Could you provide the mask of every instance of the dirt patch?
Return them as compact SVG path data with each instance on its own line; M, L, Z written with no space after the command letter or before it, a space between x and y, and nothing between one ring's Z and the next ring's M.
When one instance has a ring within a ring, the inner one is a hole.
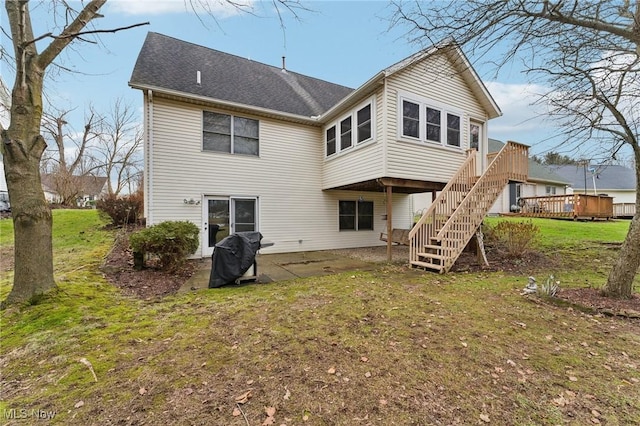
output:
M108 281L122 290L125 294L145 299L160 297L176 293L183 283L189 279L197 269L201 267L204 260L189 260L175 271L163 271L155 267L152 261L146 263L147 267L142 270L134 270L133 254L129 246L128 235L137 229L129 228L118 232L112 249L100 269Z
M586 308L605 315L626 317L633 319L640 319L640 296L636 293L629 299L615 299L601 295L599 290L594 288L581 288L579 289L562 289L558 292L557 297L566 302Z

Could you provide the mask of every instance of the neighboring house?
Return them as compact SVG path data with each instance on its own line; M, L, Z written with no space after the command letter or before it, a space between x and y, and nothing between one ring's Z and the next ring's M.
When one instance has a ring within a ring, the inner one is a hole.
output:
M202 227L201 244L195 256L211 256L214 244L230 232L258 230L274 245L261 251L268 253L359 247L381 245L380 233L393 228L409 228L412 222L410 193L440 191L464 164L472 164L476 176L486 167L488 120L500 116L500 110L459 48L452 43L425 49L379 72L355 90L307 76L154 33L149 33L138 57L129 85L143 94L145 136L144 149L145 216L148 226L169 220L188 220ZM475 163L470 163L469 147L481 152Z
M63 197L59 194L60 190L60 185L70 185L73 191L79 191L75 201L79 207L85 207L92 206L96 200L106 193L107 181L107 177L86 175L84 176L72 176L72 182L65 183L58 180L55 174L42 174L41 181L46 200L50 203L55 204L63 202Z
M553 172L567 180L569 183L568 193L595 195L607 195L613 198L614 210L614 216L631 216L635 213L636 191L636 176L634 170L620 165L608 165L565 165L551 166Z
M549 195L564 195L569 182L564 178L553 172L553 170L548 166L543 165L529 158L528 165L528 177L527 182L520 183L512 182L502 192L495 203L490 210L489 214L509 213L517 210L518 200L521 197L533 197ZM489 153L497 152L505 145L501 142L494 139L489 139Z

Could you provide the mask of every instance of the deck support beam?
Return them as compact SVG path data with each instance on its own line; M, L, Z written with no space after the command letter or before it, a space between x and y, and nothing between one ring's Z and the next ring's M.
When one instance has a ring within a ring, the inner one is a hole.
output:
M387 233L388 237L387 240L387 259L390 263L392 260L392 240L393 228L392 213L393 209L392 200L392 186L388 185L386 188L386 204L387 226Z

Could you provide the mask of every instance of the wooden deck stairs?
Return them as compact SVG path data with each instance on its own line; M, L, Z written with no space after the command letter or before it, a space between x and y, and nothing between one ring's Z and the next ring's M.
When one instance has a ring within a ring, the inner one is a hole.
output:
M498 153L488 157L490 162L486 170L481 176L477 176L477 155L475 150L470 151L469 155L458 171L424 213L409 234L410 262L412 266L444 273L448 272L478 229L487 213L505 187L511 181L526 182L528 173L528 146L509 141Z

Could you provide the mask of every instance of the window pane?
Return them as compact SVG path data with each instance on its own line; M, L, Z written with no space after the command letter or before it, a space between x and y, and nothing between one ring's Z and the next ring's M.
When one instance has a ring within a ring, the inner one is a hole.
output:
M415 103L407 101L403 101L403 135L418 138L419 136L419 105Z
M349 117L340 122L341 139L341 150L348 148L352 146L352 119L353 118Z
M447 144L453 146L460 146L460 117L456 115L451 114L447 114Z
M356 211L356 202L354 201L340 201L339 204L339 211L340 215L355 215Z
M340 216L339 223L339 230L355 230L355 215L353 216Z
M373 202L367 201L358 202L358 223L357 230L373 230Z
M204 132L203 135L203 150L223 152L231 153L231 139L230 135L226 135L214 133Z
M255 231L255 200L246 200L234 199L234 206L235 212L234 219L235 221L234 228L235 232Z
M234 136L238 136L247 137L251 138L258 139L258 132L259 126L257 120L250 119L238 117L234 117Z
M427 107L427 123L431 124L440 125L441 123L441 115L439 110Z
M427 140L439 142L441 141L441 130L440 126L432 125L427 125Z
M234 153L241 154L255 155L255 156L259 155L259 143L257 139L242 137L234 136Z
M470 127L470 148L478 150L479 146L480 127L479 126L475 124L471 124Z
M419 106L418 104L407 101L403 101L403 116L408 118L419 119Z
M231 123L231 116L229 115L216 113L207 111L203 111L203 130L211 132L226 134L230 135Z
M333 126L331 128L327 129L326 134L326 151L327 149L326 155L328 156L336 153L336 128L337 127Z
M361 142L371 138L371 104L366 106L357 112L357 142Z
M356 201L339 201L339 230L356 230Z

